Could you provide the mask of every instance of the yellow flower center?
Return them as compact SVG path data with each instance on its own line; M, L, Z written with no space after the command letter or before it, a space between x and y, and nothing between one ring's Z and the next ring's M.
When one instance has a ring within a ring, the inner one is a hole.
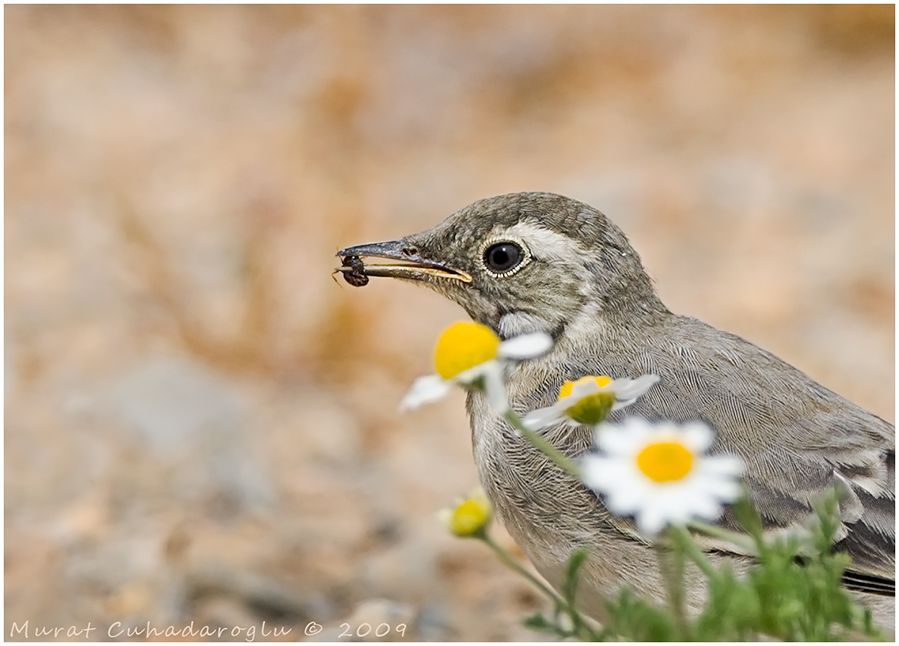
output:
M649 444L639 452L636 459L638 467L643 474L656 483L669 483L684 479L693 469L695 458L694 454L680 442L674 441L664 441Z
M501 340L489 327L473 322L459 322L452 325L445 330L437 341L434 358L436 373L447 381L476 366L496 358Z
M575 381L565 381L561 387L559 393L559 397L560 399L571 395L575 386L584 383L595 382L598 387L602 388L610 384L612 381L611 377L602 375L604 376L585 376L580 378Z
M486 499L478 498L472 498L462 502L453 509L448 521L449 530L456 536L465 537L475 536L485 531L491 520L491 509Z

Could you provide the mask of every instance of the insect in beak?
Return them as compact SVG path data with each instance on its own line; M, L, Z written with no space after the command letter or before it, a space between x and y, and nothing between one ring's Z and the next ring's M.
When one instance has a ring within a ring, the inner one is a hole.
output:
M402 240L357 245L340 250L337 254L343 264L334 271L342 273L349 284L359 287L367 285L369 277L388 277L412 280L423 280L433 277L469 282L473 279L468 273L449 267L444 263L423 257L417 248ZM384 258L395 262L366 263L362 258Z

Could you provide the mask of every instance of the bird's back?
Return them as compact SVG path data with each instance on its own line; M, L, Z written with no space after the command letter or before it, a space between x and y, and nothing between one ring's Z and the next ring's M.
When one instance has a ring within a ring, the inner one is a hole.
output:
M843 525L839 545L853 557L855 567L867 573L893 577L895 533L894 457L895 434L893 425L821 385L796 368L750 342L692 318L673 315L659 323L662 328L641 336L638 344L625 337L615 344L597 343L603 350L583 359L585 374L611 374L622 377L648 373L660 375L660 383L632 406L617 414L682 421L703 419L718 432L714 451L740 455L748 465L744 482L770 528L779 528L802 522L810 511L810 503L832 486L844 494L841 506Z

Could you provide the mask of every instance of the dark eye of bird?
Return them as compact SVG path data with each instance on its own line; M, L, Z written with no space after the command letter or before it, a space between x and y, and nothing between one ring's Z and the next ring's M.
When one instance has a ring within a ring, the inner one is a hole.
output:
M504 273L513 269L522 261L524 254L520 246L511 242L500 242L490 246L485 250L484 257L484 262L487 268L496 273Z

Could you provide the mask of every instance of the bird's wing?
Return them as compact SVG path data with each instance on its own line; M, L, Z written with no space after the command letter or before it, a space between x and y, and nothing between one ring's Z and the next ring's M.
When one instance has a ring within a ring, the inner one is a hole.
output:
M894 580L895 512L895 427L824 387L782 360L737 336L722 332L696 320L679 317L677 327L655 336L651 346L634 347L626 356L611 354L599 360L615 374L633 376L635 371L658 374L662 381L635 404L615 414L620 417L631 415L679 421L703 419L718 432L713 451L739 455L748 464L744 482L769 531L781 531L801 524L811 511L811 502L833 486L843 493L840 510L842 523L836 547L853 557L852 571L861 580L866 578ZM722 522L733 526L736 520L728 513Z

